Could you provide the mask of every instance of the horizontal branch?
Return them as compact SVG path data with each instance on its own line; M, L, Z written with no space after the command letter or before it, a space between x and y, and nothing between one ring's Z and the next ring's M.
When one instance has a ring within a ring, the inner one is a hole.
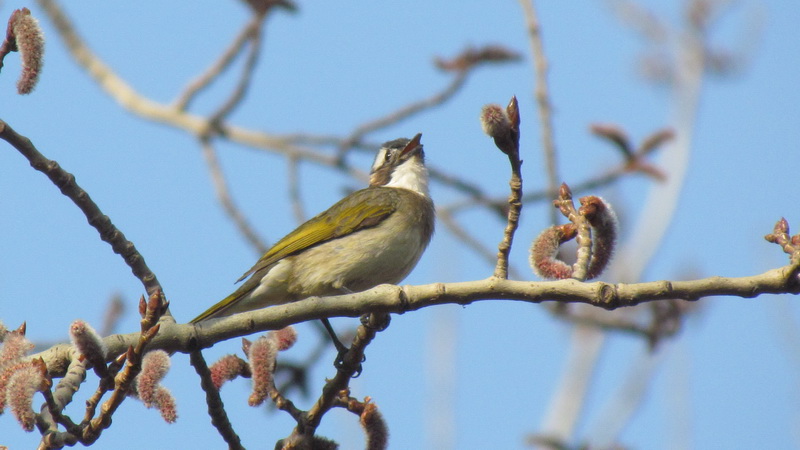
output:
M288 304L275 306L206 322L197 325L162 323L160 331L148 348L185 353L211 346L221 341L262 331L279 329L292 324L327 317L358 317L368 312L403 313L437 305L450 304L467 305L477 301L494 300L512 300L533 303L554 302L584 303L610 310L658 300L679 299L692 301L711 296L726 296L750 298L765 294L800 294L799 263L771 270L755 276L731 278L718 276L688 281L660 281L630 284L614 284L602 282L583 283L572 279L542 282L505 280L493 277L475 281L408 286L382 285L360 293L328 297L314 297ZM60 372L66 368L65 356L67 344L60 344L33 356L43 357L53 376L63 376ZM139 332L125 335L113 335L104 339L109 359L123 352L138 339Z

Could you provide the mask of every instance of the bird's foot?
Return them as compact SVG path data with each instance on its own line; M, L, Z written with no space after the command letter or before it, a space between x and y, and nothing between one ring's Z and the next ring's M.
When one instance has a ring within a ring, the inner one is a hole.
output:
M351 350L343 346L343 348L338 350L337 356L334 362L334 366L337 370L341 371L353 370L353 372L352 378L358 378L362 372L363 368L362 363L366 361L366 357L362 354L361 361L356 365L354 371L353 368L354 363L351 361L347 361L348 352Z

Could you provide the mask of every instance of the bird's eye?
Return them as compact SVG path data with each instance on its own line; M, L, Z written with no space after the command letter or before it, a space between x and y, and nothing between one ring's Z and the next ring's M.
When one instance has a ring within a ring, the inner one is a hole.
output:
M395 150L393 149L388 149L385 154L385 162L389 162L392 158L395 152Z

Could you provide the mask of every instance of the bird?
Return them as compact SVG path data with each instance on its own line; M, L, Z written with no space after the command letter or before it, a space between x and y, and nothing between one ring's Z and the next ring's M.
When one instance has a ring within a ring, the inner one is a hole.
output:
M207 320L295 301L314 296L327 296L365 291L381 284L398 284L414 269L434 234L435 210L428 188L428 174L420 133L411 139L401 138L383 143L372 165L368 187L351 193L323 212L312 218L275 243L237 282L245 281L240 287L191 321L195 324ZM327 320L322 320L341 353L342 347Z

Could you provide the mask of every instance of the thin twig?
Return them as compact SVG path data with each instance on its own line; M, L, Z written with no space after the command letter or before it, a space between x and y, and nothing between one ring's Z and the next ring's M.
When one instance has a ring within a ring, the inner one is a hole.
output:
M235 203L230 194L225 177L216 153L216 149L211 142L211 139L206 137L201 139L202 150L203 156L206 162L216 195L219 202L225 212L233 222L239 231L252 246L261 254L267 251L268 247L264 241L250 224L248 220Z
M72 23L55 0L37 0L54 25L76 63L83 67L101 88L125 109L140 116L159 123L163 123L186 131L195 136L208 132L208 118L181 111L170 105L161 104L141 95L97 56L89 48L76 31ZM323 165L333 167L341 164L338 158L292 144L288 139L261 132L220 123L218 131L225 139L245 145L287 155L291 155ZM340 168L355 177L364 177L363 173L347 165Z
M655 349L662 340L673 336L680 331L683 317L692 310L695 304L677 300L663 300L665 301L648 303L650 310L647 319L650 323L643 323L641 309L635 310L626 310L624 314L610 314L606 311L593 308L554 308L554 316L569 323L587 326L606 331L620 332L636 336L648 342L651 349Z
M371 132L446 101L463 86L469 70L458 71L447 88L433 96L413 103L381 119L365 123L344 139L333 136L316 136L305 134L292 134L278 136L227 124L218 124L218 134L224 139L244 145L285 155L300 161L309 161L323 166L334 167L357 179L366 179L366 173L353 167L341 158L341 154L333 155L308 148L303 145L320 146L335 146L341 149L352 148L377 148L377 145L366 145L360 142L364 133ZM164 105L149 99L140 94L93 53L77 33L72 23L55 0L37 0L55 26L58 33L76 62L85 69L103 90L127 110L147 119L182 129L196 136L208 133L208 118L187 113L174 105ZM475 193L474 189L468 186L468 182L444 175L432 169L431 177L462 191Z
M704 39L704 34L689 26L687 31L676 40L680 43L679 56L673 65L672 72L667 78L673 81L673 109L670 129L675 130L676 139L669 143L660 162L661 167L670 175L666 182L653 185L632 235L618 253L608 272L610 278L621 281L638 281L662 242L666 231L672 221L687 170L691 144L691 136L695 126L694 122L704 70L704 54L708 44ZM554 396L573 395L572 392L557 393ZM574 369L567 367L564 373L570 373Z
M575 227L577 236L576 239L578 245L576 253L576 261L572 266L571 277L580 281L586 281L590 262L592 258L592 236L590 224L588 219L578 212L574 205L573 198L571 191L566 183L562 183L559 193L559 198L553 202L556 207Z
M249 87L261 49L261 26L265 16L260 14L254 14L252 19L246 28L246 36L250 42L250 46L247 59L242 69L239 81L228 98L209 118L209 127L198 135L211 178L219 201L225 211L245 238L249 241L259 254L266 252L268 248L264 241L257 234L245 216L236 205L231 196L214 147L211 143L212 135L219 133L221 124L225 119L242 101Z
M508 219L503 238L498 247L497 262L494 273L495 277L507 279L508 275L509 255L513 241L514 234L518 226L522 203L522 180L521 169L522 161L519 156L519 141L520 135L519 131L520 117L517 98L513 96L506 109L510 122L509 134L504 141L504 145L499 144L496 137L495 142L502 151L507 154L511 168L511 178L509 182L510 190L508 201Z
M114 293L109 300L103 319L103 324L99 334L105 336L114 333L125 310L125 304L120 293Z
M428 98L411 103L384 117L372 120L357 127L339 146L339 153L340 157L349 149L361 142L362 138L367 134L396 123L406 118L431 108L442 104L454 96L463 86L469 74L476 68L488 63L505 63L520 60L520 55L514 51L501 46L489 45L478 48L468 47L451 59L436 58L435 65L442 71L456 73L451 82L444 90Z
M437 213L443 210L448 210L453 213L467 209L480 206L484 206L499 213L500 217L506 218L505 208L508 200L507 197L490 197L482 196L480 197L473 197L455 202L448 205L437 207ZM603 174L593 178L586 180L571 187L573 194L577 195L586 192L592 191L612 184L622 177L631 173L624 165L622 165ZM522 201L525 204L553 200L547 190L538 190L523 194Z
M90 418L94 411L94 405L87 404L87 415L80 425L80 432L77 436L79 442L87 446L92 444L98 440L104 430L110 427L113 415L118 408L131 392L136 377L142 370L142 359L145 349L158 333L161 326L158 322L164 315L168 308L168 304L161 291L157 289L145 303L144 296L140 301L140 312L142 316L140 323L140 332L135 334L135 342L128 345L126 351L109 354L119 354L114 364L120 364L124 361L124 369L117 372L113 380L113 389L111 395L101 406L99 414L95 418ZM101 378L100 393L106 378Z
M468 207L477 206L484 206L494 212L503 219L506 219L507 198L499 199L495 199L488 197L480 186L469 181L445 172L433 167L428 168L431 179L462 192L467 194L468 198L458 203L443 209L448 209L452 212ZM437 212L443 208L437 207Z
M209 123L214 127L218 124L222 123L227 117L242 101L249 87L260 54L262 37L261 28L263 17L256 15L253 19L254 27L247 27L251 29L250 38L250 45L247 58L241 72L239 81L232 92L230 96L209 118Z
M294 216L297 223L304 223L307 219L304 209L300 190L299 173L299 162L297 158L289 157L287 162L288 166L287 170L288 196L291 203Z
M109 397L100 408L100 413L85 426L80 441L87 446L93 443L100 437L103 430L110 427L112 416L130 392L136 376L140 373L142 358L146 346L158 332L160 325L154 325L145 332L141 333L136 346L130 347L127 353L125 367L115 378L115 388Z
M331 409L335 404L340 392L348 388L349 382L355 374L360 372L366 348L372 341L378 332L383 330L389 315L372 313L362 319L362 324L357 328L355 337L351 346L345 355L342 363L333 379L329 380L323 388L323 392L318 400L307 413L304 422L298 424L297 432L301 434L313 434L325 413Z
M508 258L511 248L514 234L518 226L521 207L522 207L521 196L522 185L521 170L521 162L517 158L516 163L512 162L512 176L509 184L511 188L511 193L509 197L508 220L504 233L503 239L499 245L497 255L498 259L494 274L495 277L504 278L508 278Z
M8 124L0 119L0 137L9 143L28 159L32 167L46 175L83 213L91 226L97 230L102 240L110 244L113 251L121 256L137 278L141 281L146 291L150 295L162 289L155 275L146 264L144 259L132 242L128 241L120 230L115 227L108 216L104 215L88 194L77 184L73 175L61 168L57 162L47 159L37 150L29 139L16 133Z
M538 106L541 130L542 143L547 176L548 198L553 200L558 193L559 181L555 143L553 133L553 125L547 77L548 69L548 63L544 51L541 35L541 29L533 0L518 0L523 10L528 30L531 49L535 66L536 80L535 98ZM551 209L550 218L552 225L558 224L558 217L556 211Z
M672 89L672 116L669 128L675 132L675 138L666 144L659 166L670 175L666 182L652 185L633 232L620 249L608 272L615 279L622 281L638 281L661 245L676 211L680 194L687 174L692 144L692 136L696 126L695 119L700 98L702 81L705 73L705 49L709 47L703 30L698 30L689 24L680 37L679 53L673 67L674 73Z
M253 35L257 33L263 19L255 14L236 37L229 47L222 54L217 61L202 74L190 82L184 90L173 103L174 108L182 111L186 110L195 96L213 82L222 72L228 68L238 54L242 51L247 41L251 39Z
M449 211L445 210L437 210L437 219L443 225L457 238L463 243L473 250L478 256L486 261L490 265L495 265L497 255L495 251L487 247L460 225ZM518 270L509 264L508 271L511 277L519 279L523 278Z
M190 352L190 361L196 372L200 376L201 386L206 394L206 401L213 426L216 428L221 436L228 445L230 449L243 449L240 438L233 429L232 425L229 420L219 393L212 380L210 372L206 362L201 352L198 350Z
M47 424L46 428L40 427L43 443L57 440L77 442L77 436L80 436L80 427L61 412L72 401L73 397L86 377L86 368L84 362L74 352L65 375L53 391L47 390L43 392L46 402L42 407L40 415L43 423ZM59 432L56 424L60 424L66 428L66 433Z
M442 104L454 96L461 88L464 84L470 72L469 70L462 70L457 72L449 84L441 91L427 98L413 102L377 119L371 120L355 128L339 147L339 153L340 157L356 144L360 142L364 136L370 133L397 123L413 115Z

